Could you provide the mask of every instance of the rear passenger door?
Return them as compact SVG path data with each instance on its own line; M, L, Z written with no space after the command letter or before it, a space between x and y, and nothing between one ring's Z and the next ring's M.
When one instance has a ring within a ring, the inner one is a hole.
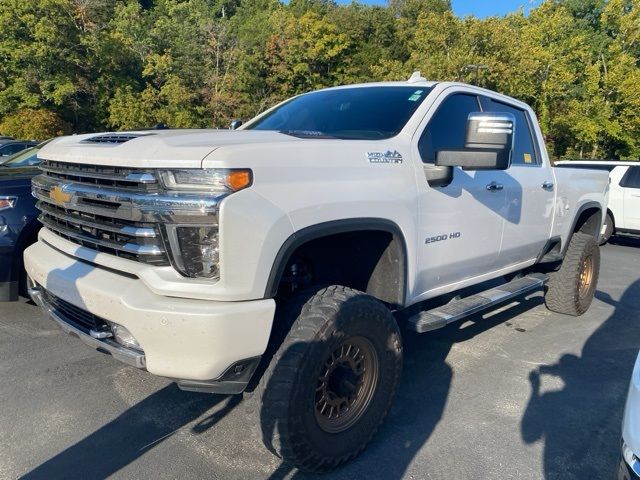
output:
M535 141L533 122L527 111L488 97L480 96L484 111L511 113L516 118L513 155L511 167L507 171L504 186L506 194L506 208L504 214L505 221L499 263L501 267L507 267L535 259L548 241L551 233L555 195L554 177L550 165L544 161L539 146Z
M624 229L635 231L640 231L640 167L631 166L621 181L620 186L623 187Z

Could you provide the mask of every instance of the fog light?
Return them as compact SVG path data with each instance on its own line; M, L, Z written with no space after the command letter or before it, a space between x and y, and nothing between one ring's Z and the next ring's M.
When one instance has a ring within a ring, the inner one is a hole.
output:
M121 325L110 322L111 329L113 333L113 337L116 342L125 347L137 350L142 351L142 349L139 343L127 328Z

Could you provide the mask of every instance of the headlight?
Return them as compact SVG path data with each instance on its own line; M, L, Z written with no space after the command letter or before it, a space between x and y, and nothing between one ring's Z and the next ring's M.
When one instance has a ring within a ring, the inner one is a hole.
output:
M175 267L184 275L193 278L200 278L219 279L219 256L218 227L214 225L199 226L185 225L170 225L166 226Z
M17 197L13 196L0 196L0 211L6 210L14 207L17 201Z
M174 267L184 276L195 278L219 279L219 233L218 226L213 220L211 224L166 224L166 230ZM194 194L199 193L206 195L220 195L233 193L248 187L253 183L252 170L246 169L176 169L160 171L160 177L165 188L171 191L187 191Z
M231 193L249 187L252 182L252 174L251 170L245 169L183 169L179 170L169 170L161 172L161 176L164 186L170 190L193 191L220 193Z

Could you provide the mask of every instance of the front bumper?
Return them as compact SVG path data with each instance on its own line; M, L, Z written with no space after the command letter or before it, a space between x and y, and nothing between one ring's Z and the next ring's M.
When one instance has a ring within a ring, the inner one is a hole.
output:
M137 368L146 368L150 373L174 379L186 389L203 390L224 393L238 393L249 379L241 374L228 385L223 385L231 368L246 361L250 369L254 368L255 360L264 353L269 339L276 304L272 299L241 302L221 302L168 297L155 294L138 278L96 266L69 256L40 241L25 250L25 268L33 283L31 291L34 301L39 303L62 328L94 348ZM70 304L81 312L88 312L107 321L126 327L140 344L142 351L126 348L107 338L95 338L80 328L49 304L42 290Z

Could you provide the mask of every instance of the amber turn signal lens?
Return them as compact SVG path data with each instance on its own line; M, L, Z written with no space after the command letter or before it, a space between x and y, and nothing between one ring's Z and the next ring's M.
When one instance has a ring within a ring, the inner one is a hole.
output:
M226 183L228 187L235 191L243 189L251 185L252 181L252 176L250 170L231 170L227 175Z

